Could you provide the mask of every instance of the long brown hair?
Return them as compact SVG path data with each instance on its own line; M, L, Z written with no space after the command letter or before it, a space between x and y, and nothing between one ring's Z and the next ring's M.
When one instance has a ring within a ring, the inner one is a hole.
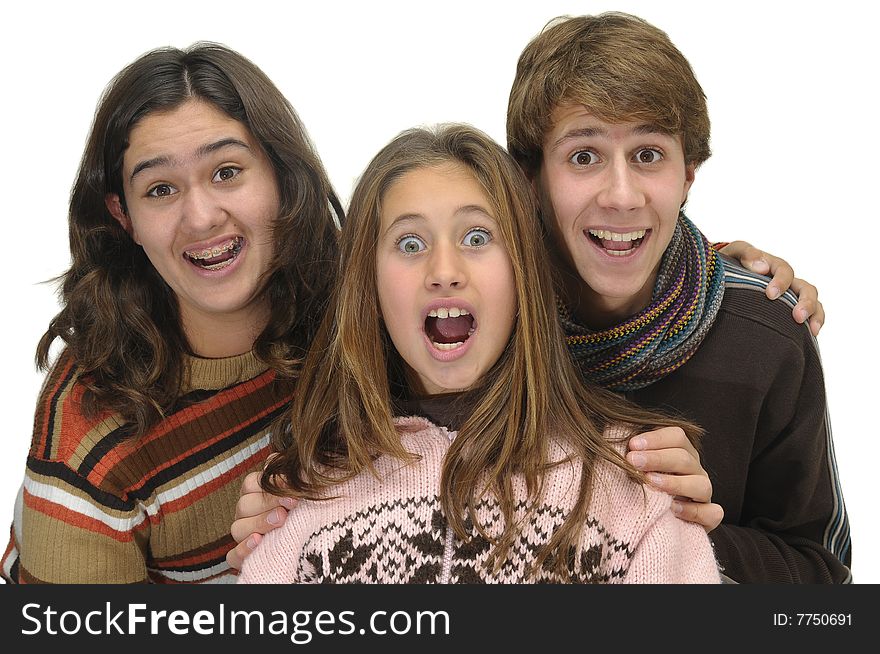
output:
M104 206L106 194L117 193L125 210L122 176L123 158L131 131L147 114L171 110L194 98L209 104L246 126L267 155L274 170L281 200L280 214L274 226L276 251L263 285L271 311L268 323L253 345L256 356L284 375L292 376L316 330L328 298L336 254L337 226L343 212L323 167L295 111L267 76L244 56L216 43L197 43L186 49L162 48L148 52L119 72L107 87L99 103L71 195L69 211L70 268L60 277L62 309L51 321L38 346L35 359L41 368L48 368L51 344L59 337L82 371L80 379L86 388L82 402L88 416L107 409L118 412L129 424L131 434L140 435L158 420L180 393L184 354L190 351L180 321L176 297L142 251Z
M523 475L532 500L540 496L543 473L557 462L548 460L550 434L565 438L568 450L582 462L582 481L575 508L538 557L538 567L551 555L568 552L576 543L589 506L593 472L598 461L607 460L623 468L635 482L642 478L602 435L607 426L621 424L636 428L676 425L695 435L696 428L636 407L608 391L584 385L569 356L557 318L552 284L530 188L518 166L504 150L484 134L468 126L448 125L433 131L417 129L402 133L373 158L355 189L340 242L340 259L332 304L305 361L294 400L275 444L282 453L269 464L262 477L263 488L278 495L288 492L279 481L284 478L294 495L316 499L338 482L370 469L377 454L409 459L393 422L393 390L406 383L402 363L384 328L377 295L376 252L383 196L392 184L410 170L452 162L464 166L482 186L513 266L518 312L508 348L475 387L467 391L465 404L472 408L445 458L441 482L441 501L445 515L459 537L466 538L466 515L485 538L489 537L474 511L486 490L498 497L505 519L505 530L495 543L493 564L500 567L515 536L513 475ZM556 570L565 577L568 556L552 556Z

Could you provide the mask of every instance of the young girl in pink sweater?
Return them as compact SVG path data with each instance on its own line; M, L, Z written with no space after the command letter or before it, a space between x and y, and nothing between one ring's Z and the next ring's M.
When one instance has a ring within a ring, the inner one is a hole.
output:
M269 464L261 480L268 491L302 499L283 526L269 534L244 563L240 583L651 583L718 583L719 575L708 537L701 527L674 518L669 495L650 488L623 456L626 439L637 430L677 425L695 438L696 427L642 409L613 394L582 383L569 358L557 320L552 287L530 190L514 161L486 135L466 126L445 126L435 131L413 130L401 134L374 158L358 183L342 233L340 266L329 310L305 362L292 407L277 432L280 455Z

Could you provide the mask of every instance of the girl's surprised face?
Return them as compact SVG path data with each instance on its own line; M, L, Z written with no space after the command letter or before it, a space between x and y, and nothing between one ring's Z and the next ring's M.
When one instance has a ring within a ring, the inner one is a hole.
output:
M175 109L148 114L131 131L123 162L123 182L129 213L122 213L118 196L108 196L108 209L143 249L153 266L177 296L183 326L195 351L204 356L223 356L248 350L265 323L268 308L260 290L274 252L271 229L280 212L280 195L271 163L245 125L229 117L210 104L190 99ZM215 334L223 323L226 330L237 324L242 332L250 335L237 351L217 352Z
M400 355L418 376L425 390L433 394L467 389L480 379L498 359L509 341L516 315L516 298L512 265L491 209L491 203L472 174L461 164L449 163L410 171L391 185L382 198L381 223L377 249L377 282L380 308L387 331Z

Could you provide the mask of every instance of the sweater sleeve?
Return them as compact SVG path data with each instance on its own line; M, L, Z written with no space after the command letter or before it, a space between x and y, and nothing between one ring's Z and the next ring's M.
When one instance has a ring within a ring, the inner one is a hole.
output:
M640 541L635 544L633 556L622 582L626 584L711 584L720 583L721 579L710 541L701 526L679 520L668 508L658 514L643 535Z
M77 371L70 358L62 355L47 377L37 407L33 437L27 461L24 480L17 497L10 540L2 559L2 575L6 581L14 583L138 583L147 581L146 552L150 529L150 521L144 505L113 491L112 484L95 476L101 473L86 465L91 452L87 444L95 434L103 434L115 424L113 419L86 420L79 411L76 386Z
M142 583L148 581L144 548L149 535L149 518L140 507L123 501L96 488L61 464L35 460L31 456L17 502L11 541L3 561L3 577L14 583Z
M782 360L775 370L762 409L746 486L742 514L735 524L722 524L710 534L723 572L739 583L843 583L851 581L849 527L836 466L826 405L823 374L815 340L805 328L798 330L801 343L792 342L781 354Z

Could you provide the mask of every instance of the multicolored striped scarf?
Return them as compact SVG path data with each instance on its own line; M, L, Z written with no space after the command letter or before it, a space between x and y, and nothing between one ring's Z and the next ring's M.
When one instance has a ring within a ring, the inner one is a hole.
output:
M559 301L560 317L570 350L587 379L610 390L623 391L643 388L666 376L686 362L694 353L715 320L724 293L724 270L722 261L703 235L682 212L671 241L662 259L650 304L639 313L613 328L595 332L574 322L567 308Z

